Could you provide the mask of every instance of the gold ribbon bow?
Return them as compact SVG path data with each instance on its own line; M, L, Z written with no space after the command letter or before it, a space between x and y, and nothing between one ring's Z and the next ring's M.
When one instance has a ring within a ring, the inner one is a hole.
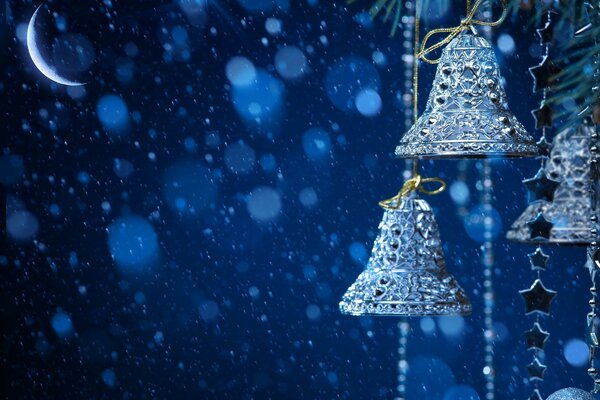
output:
M444 46L449 43L459 34L464 30L476 25L485 26L498 26L504 21L508 13L507 0L500 0L503 10L501 15L498 20L491 22L483 21L475 19L474 17L484 0L477 0L472 8L469 0L467 0L467 16L461 22L459 26L451 28L443 28L435 29L427 33L422 42L420 50L417 54L417 57L428 63L433 64L439 63L441 57L436 59L427 58L426 55ZM431 36L443 33L447 33L448 35L440 41L428 47L426 45Z
M417 191L429 195L436 195L445 190L446 184L444 180L438 177L430 178L423 178L417 174L405 182L403 186L398 193L398 194L391 198L379 202L379 204L382 208L390 210L397 210L400 206L400 201L402 198L407 196L411 193ZM426 189L423 184L433 182L441 184L438 188L431 190Z

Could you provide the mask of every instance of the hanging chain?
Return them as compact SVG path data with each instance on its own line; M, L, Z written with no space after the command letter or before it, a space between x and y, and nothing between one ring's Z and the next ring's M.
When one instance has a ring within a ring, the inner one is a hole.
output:
M529 377L529 381L533 384L533 392L529 399L533 400L543 400L540 391L540 384L543 380L547 366L541 363L546 341L549 337L549 333L544 331L541 326L542 321L541 317L550 313L549 303L556 293L545 288L541 280L541 272L545 270L550 257L543 252L539 245L534 252L528 255L531 268L536 273L536 278L532 286L528 289L519 291L526 303L526 314L535 314L535 320L530 330L526 331L525 334L527 349L532 352L532 361L527 367ZM542 27L537 31L540 39L540 45L543 49L543 59L549 56L549 48L551 39L542 33L548 29L553 29L552 25L552 12L549 7L546 13L546 20ZM541 307L534 300L532 304L531 296L536 287L550 295L547 305ZM540 144L547 144L547 134L546 127L551 123L546 120L540 120L540 114L536 115L536 128L541 128L541 135ZM548 93L548 88L544 86L538 114L545 105ZM540 156L541 170L543 170L547 156L547 152Z
M588 373L593 381L593 386L592 393L598 398L600 398L600 380L596 366L596 360L595 358L597 350L600 345L600 340L598 332L597 295L597 287L596 280L600 267L600 247L596 241L590 244L587 251L587 265L590 275L591 282L590 293L591 297L589 301L590 309L587 315L587 342L589 349L589 364ZM599 194L598 187L598 181L600 177L599 168L599 162L600 156L598 146L598 139L600 135L600 125L598 125L592 134L591 147L591 158L590 163L592 178L592 184L590 191L592 210L591 223L592 221L592 236L597 237L597 224L598 220L596 209ZM595 61L600 63L600 58Z
M596 352L600 344L600 339L598 335L597 292L596 278L600 268L600 247L597 242L592 242L588 248L587 255L587 265L589 270L591 281L590 293L591 297L589 301L590 306L590 310L587 316L587 343L589 347L589 364L588 373L593 381L592 393L596 399L600 399L600 380L596 366ZM592 221L592 236L596 237L598 233L597 230L598 217L596 211L598 199L600 195L599 187L600 173L600 168L599 164L600 156L598 145L598 140L600 136L600 124L597 124L592 134L590 148L591 159L590 160L590 166L592 178L592 184L590 191L592 210L591 223ZM600 6L596 4L596 7L590 7L592 15L590 15L591 22L600 22ZM596 74L594 78L599 85L595 86L597 91L600 86L600 68L595 68ZM594 62L600 67L600 53L597 53Z
M548 143L547 130L547 124L543 123L541 129L541 143ZM544 51L543 58L549 57L550 42L542 43L543 41L540 37L540 42L543 47ZM542 97L541 108L545 106L547 100L549 87L544 87L542 93ZM549 8L546 14L546 24L548 25L552 23L551 19L552 17L551 13L551 9ZM545 165L546 157L541 156L540 159L542 169Z
M495 382L496 378L494 360L494 349L496 334L493 322L494 322L495 293L493 283L493 272L495 261L493 247L493 219L487 216L484 221L484 241L481 248L481 263L483 268L484 282L483 296L484 306L484 366L482 371L486 382L485 389L485 400L495 400ZM480 194L479 202L483 207L486 212L492 208L492 194L493 188L492 173L492 169L490 160L483 160L480 164L480 183L478 187ZM481 5L479 14L482 20L489 20L492 16L491 1L487 1ZM482 26L482 35L491 42L492 37L492 26ZM471 5L467 4L467 12L471 12Z
M407 377L409 366L407 358L408 338L410 331L410 325L408 322L407 318L404 317L398 324L399 335L398 358L397 396L394 400L406 400L406 389Z
M588 374L593 381L592 394L597 396L600 392L600 381L596 367L595 355L599 345L598 328L597 301L597 292L596 277L599 269L597 264L600 260L598 257L599 248L597 242L592 242L587 250L587 265L590 274L591 286L589 290L591 297L589 301L590 309L587 315L587 342L589 349L589 361Z
M386 209L396 209L400 206L400 202L403 197L407 196L411 193L417 191L430 195L435 195L440 193L445 190L446 184L444 180L438 177L431 177L423 178L418 172L418 159L414 158L412 165L412 177L406 181L398 193L393 197L379 202L380 206ZM415 124L417 123L418 115L418 56L419 35L420 23L421 0L415 0L414 29L413 68L413 91L412 95L413 103L413 119ZM438 184L438 186L431 189L426 188L423 184L432 183Z
M404 131L408 131L412 127L414 116L414 104L412 91L414 83L414 75L415 57L413 47L413 43L415 24L415 8L414 3L409 0L404 3L406 10L405 14L402 18L403 34L403 54L402 59L404 63L404 86L401 95L401 102L404 115ZM411 177L411 171L412 161L409 159L405 159L405 169L403 177L405 181Z
M410 1L404 3L406 9L405 14L402 19L403 33L403 47L404 51L403 55L404 67L404 86L401 98L404 112L404 124L406 132L412 126L414 118L416 114L415 110L416 104L415 97L417 93L411 93L411 89L414 89L415 81L414 82L416 63L415 51L416 45L413 49L413 41L417 29L416 22L417 5ZM398 349L397 383L395 400L406 400L406 390L407 376L409 368L408 359L408 339L410 331L410 325L407 318L402 318L398 325L399 336ZM406 159L405 164L404 179L407 180L411 178L411 160ZM413 163L413 177L417 166Z
M484 283L483 297L484 303L484 335L485 349L483 373L486 381L485 391L486 390L485 400L495 400L495 377L494 354L494 342L496 335L493 323L493 314L495 303L495 296L493 284L494 255L493 248L493 226L494 220L490 217L485 217L484 224L484 241L482 245L481 263L483 267ZM489 160L485 160L480 163L480 183L479 187L480 195L480 204L487 210L491 208L493 184L491 177L491 164Z

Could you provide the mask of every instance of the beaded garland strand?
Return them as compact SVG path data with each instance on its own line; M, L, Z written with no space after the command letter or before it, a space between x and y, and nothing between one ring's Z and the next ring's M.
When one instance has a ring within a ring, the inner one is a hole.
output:
M591 392L596 400L600 400L600 379L598 375L596 359L596 353L599 346L600 348L600 338L598 333L599 319L597 311L597 301L598 297L596 281L598 273L600 270L600 245L596 240L588 246L587 253L587 261L586 265L590 273L591 283L590 291L591 297L589 301L590 309L587 315L587 342L589 349L589 364L588 373L593 381L593 384ZM591 202L593 211L591 217L592 225L596 225L598 221L596 206L600 192L599 182L600 178L600 150L598 146L600 135L600 121L595 120L596 128L592 135L590 147L591 158L590 161L590 167L593 183L590 189ZM594 26L600 23L600 5L596 3L595 7L591 2L586 2L589 18L589 26ZM596 74L593 79L597 82L595 89L596 91L600 90L600 71L596 68ZM597 52L594 63L600 64L600 52ZM599 232L592 232L592 236L596 236ZM597 39L594 44L598 45Z
M481 247L481 253L480 260L483 268L484 282L483 296L484 310L484 366L482 370L486 383L485 388L485 400L495 400L495 377L496 373L494 363L494 343L496 336L493 320L495 303L495 295L493 283L493 272L495 261L493 247L493 222L491 218L484 218L484 241ZM488 158L478 164L480 171L479 183L477 186L479 193L479 201L482 209L487 210L491 209L493 184L491 162ZM484 20L488 20L492 18L491 2L489 1L482 6L480 13ZM483 25L482 31L487 40L491 40L493 26L489 25Z
M401 94L401 100L403 107L404 124L406 131L410 128L413 122L414 115L413 108L413 94L411 93L413 82L413 76L414 66L416 61L413 54L413 41L415 21L415 14L416 8L414 3L410 1L404 2L405 12L402 17L403 37L403 55L402 59L404 64L403 92ZM397 325L399 334L398 353L396 397L395 400L407 400L406 396L407 390L407 377L409 369L408 358L408 340L411 328L407 318L403 317ZM408 180L411 176L411 169L412 163L408 158L405 162L404 180Z
M534 252L528 255L531 268L537 276L530 288L519 291L525 302L527 316L535 313L535 319L531 328L524 332L527 349L533 353L533 358L531 363L527 365L529 381L533 384L533 391L530 400L543 400L539 389L540 383L544 380L544 376L547 366L541 362L541 356L550 333L543 330L541 323L541 316L550 314L550 304L557 292L545 288L541 279L541 272L546 270L549 256L544 253L539 245ZM529 189L529 183L534 184L539 179L547 179L544 172L545 163L549 153L549 149L547 137L547 128L552 126L552 111L546 103L548 92L548 82L542 83L538 71L544 65L549 65L549 47L553 37L553 12L549 8L546 13L546 19L542 28L536 30L544 52L541 65L530 68L531 74L534 78L534 93L542 89L542 98L539 109L531 111L536 122L536 128L541 130L541 138L538 143L541 151L540 172L536 177L523 181Z

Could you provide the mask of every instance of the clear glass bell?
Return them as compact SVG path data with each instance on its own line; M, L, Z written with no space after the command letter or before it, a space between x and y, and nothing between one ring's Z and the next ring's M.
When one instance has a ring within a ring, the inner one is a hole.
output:
M471 303L455 279L448 272L445 265L439 230L430 206L423 200L413 195L402 198L397 209L387 209L379 226L379 231L367 267L345 293L340 304L341 313L357 315L423 316L448 315L467 315L471 313Z
M451 41L443 50L425 111L409 131L404 134L395 151L396 155L401 158L472 158L495 157L526 157L538 155L538 149L532 137L509 109L498 64L493 50L487 40L473 32L465 30Z

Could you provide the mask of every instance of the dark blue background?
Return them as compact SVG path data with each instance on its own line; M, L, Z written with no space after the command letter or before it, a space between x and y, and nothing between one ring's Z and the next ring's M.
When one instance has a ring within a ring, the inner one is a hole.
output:
M234 1L208 1L200 22L191 23L177 3L115 2L116 30L109 30L105 19L84 13L85 2L68 10L92 41L99 56L82 98L74 99L61 87L51 84L34 67L18 34L38 4L9 2L3 3L2 42L3 154L22 157L23 175L13 180L3 179L7 214L25 208L37 218L40 232L23 242L3 234L1 265L3 397L8 398L63 398L342 399L393 398L395 389L398 333L395 318L357 318L339 315L337 302L365 265L349 256L349 247L357 241L370 250L382 212L376 202L394 194L402 184L403 161L394 159L393 150L403 130L403 114L396 96L402 90L401 33L390 39L388 23L361 24L358 17L370 4L301 0L274 7L268 2L244 2L261 6L262 12L250 11ZM471 384L483 399L482 279L478 245L467 236L455 205L447 192L426 199L434 206L444 245L447 265L473 301L474 311L460 336L448 339L439 329L427 336L415 318L410 338L409 362L425 366L435 356L450 366L456 384ZM495 245L496 321L506 328L496 347L498 399L524 399L531 394L525 366L531 361L521 334L532 325L517 291L528 287L535 280L525 254L533 249L507 242L501 234ZM589 284L584 249L551 249L550 269L542 275L545 286L559 291L551 316L542 321L552 335L546 350L547 378L540 386L545 395L565 386L590 387L585 367L573 368L563 357L564 342L584 336ZM342 56L354 55L370 61L374 49L386 54L387 66L376 66L381 82L382 111L374 118L336 108L326 94L325 75ZM284 91L279 116L258 124L243 120L231 102L232 89L224 71L228 60L241 54L280 81ZM534 129L530 113L540 96L530 92L532 81L526 69L537 61L534 32L526 27L529 16L519 14L494 32L511 34L517 44L516 56L506 58L497 50L512 110L529 129ZM160 258L145 271L123 272L110 257L107 229L116 218L131 214L149 218L158 238ZM195 215L182 215L168 207L163 192L163 172L177 160L195 160L206 167L217 190L209 205ZM526 195L520 180L538 170L537 160L494 161L494 203L505 229L526 206ZM109 93L121 96L131 112L140 112L125 136L107 134L95 113L98 99ZM225 147L242 139L257 155L273 154L277 168L268 171L256 164L251 174L235 175L224 164ZM294 82L280 78L272 63L276 52L282 45L314 46L312 55L305 51L310 71ZM274 188L281 197L282 211L272 222L254 222L246 207L249 192L262 185ZM454 383L436 368L430 371L412 373L409 385L410 400L437 398L436 384L445 390ZM330 132L331 154L321 163L308 159L303 148L302 134L312 126ZM164 32L181 25L188 33L189 60L165 61ZM120 83L114 66L128 41L139 47L132 80ZM457 162L423 162L428 175L439 175L451 183L457 178ZM72 320L72 334L62 339L51 326L52 317L62 311ZM425 103L435 66L421 66L421 106ZM124 180L113 172L114 158L128 159L136 170ZM299 200L300 190L311 186L319 197L316 206L308 209ZM477 201L475 183L479 175L472 161L466 171L473 206ZM431 24L448 26L456 21L463 6L454 1L446 18ZM269 36L264 27L267 17L280 18L284 33ZM218 305L218 316L209 318L200 311ZM319 318L307 317L309 305L319 306ZM221 137L218 147L206 145L206 137ZM194 138L198 149L185 149L186 138ZM49 211L53 203L61 208L58 216ZM15 173L4 161L2 174ZM102 202L110 203L110 211L102 210Z

